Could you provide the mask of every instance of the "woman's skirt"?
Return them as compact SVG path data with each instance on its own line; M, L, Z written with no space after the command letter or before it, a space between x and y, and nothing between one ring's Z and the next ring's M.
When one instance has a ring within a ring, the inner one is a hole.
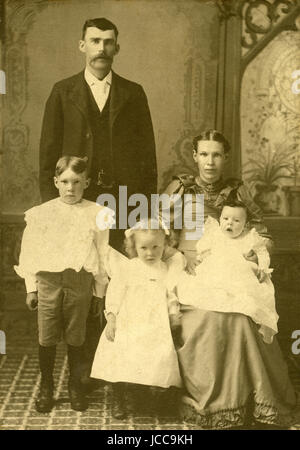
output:
M300 421L299 409L297 405L297 395L292 386L289 377L287 367L276 339L270 344L265 343L258 331L257 325L248 317L242 314L225 313L191 309L184 309L182 320L182 346L178 348L179 363L185 391L180 408L184 420L198 424L202 428L221 429L247 425L254 421L282 427L287 427Z

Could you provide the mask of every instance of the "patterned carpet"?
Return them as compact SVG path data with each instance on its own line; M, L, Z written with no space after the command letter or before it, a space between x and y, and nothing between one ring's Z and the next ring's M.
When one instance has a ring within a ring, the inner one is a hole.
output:
M112 394L109 386L103 386L89 395L89 409L84 412L76 412L71 409L68 399L67 387L68 371L64 344L58 346L55 371L56 389L56 404L51 413L41 414L36 412L34 402L39 386L39 372L37 352L37 348L32 337L27 337L8 345L7 354L0 357L0 430L115 430L125 429L130 430L148 429L157 430L188 430L197 429L197 427L183 422L176 416L166 416L150 413L145 417L134 415L129 416L125 421L119 421L114 419L111 412L112 404ZM296 389L300 391L300 368L290 358L289 365L291 378Z
M36 412L34 403L39 387L40 378L36 348L30 345L30 351L24 351L23 342L21 347L7 348L7 355L1 357L0 368L1 373L0 384L0 430L72 430L127 429L131 430L146 429L193 429L192 425L185 424L179 418L163 416L159 417L150 413L145 417L131 415L125 421L120 421L113 418L111 413L112 401L112 393L109 386L101 387L88 396L89 402L89 409L84 412L73 411L70 407L67 390L68 370L64 345L58 346L55 370L56 390L56 404L51 413L43 414Z

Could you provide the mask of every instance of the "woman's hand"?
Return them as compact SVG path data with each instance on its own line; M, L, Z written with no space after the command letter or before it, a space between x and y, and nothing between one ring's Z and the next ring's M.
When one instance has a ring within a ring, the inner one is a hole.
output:
M116 328L116 318L114 314L113 313L109 313L106 317L107 323L105 330L105 334L107 339L112 342L113 342L115 338Z
M27 293L26 300L26 304L28 308L30 311L34 311L37 310L38 301L38 297L37 292L29 292L31 293Z

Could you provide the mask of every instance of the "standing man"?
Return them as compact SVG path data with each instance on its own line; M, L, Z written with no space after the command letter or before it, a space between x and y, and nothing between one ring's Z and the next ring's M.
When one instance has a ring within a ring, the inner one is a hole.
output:
M79 43L79 50L86 55L86 69L80 73L55 84L47 101L43 121L40 145L40 190L43 203L57 196L57 192L53 183L53 178L56 162L63 155L88 156L88 168L91 183L86 193L86 198L95 201L100 193L113 193L118 201L118 186L123 185L127 186L128 196L134 193L142 193L146 195L156 192L157 174L154 135L147 99L142 86L121 77L111 70L114 57L119 53L120 47L117 41L118 31L115 25L105 18L97 18L86 21L83 27L82 38ZM112 233L111 244L117 248L120 244L120 232Z
M101 193L113 193L118 204L118 189L121 184L127 186L128 196L134 193L142 193L146 195L156 192L157 174L154 134L147 99L142 86L121 77L111 70L114 57L120 50L117 27L106 18L97 18L86 21L83 27L82 38L79 43L79 50L85 54L86 62L85 70L55 84L47 101L43 121L40 145L40 189L42 201L47 201L57 196L53 178L57 160L63 155L71 155L88 158L88 172L92 181L84 196L94 202ZM87 326L87 354L90 366L100 336L99 319L94 319L90 316ZM123 230L113 230L110 235L110 244L119 250L123 239ZM104 306L103 301L101 305L93 304L92 308L97 315Z

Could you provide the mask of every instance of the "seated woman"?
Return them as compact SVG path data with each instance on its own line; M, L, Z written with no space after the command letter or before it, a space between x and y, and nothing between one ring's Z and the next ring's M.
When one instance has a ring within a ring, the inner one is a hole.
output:
M206 310L194 307L191 299L191 305L181 305L182 319L181 345L177 350L185 391L181 406L181 412L184 419L195 423L204 428L220 429L247 425L254 421L277 426L289 426L297 420L294 416L297 408L297 396L290 382L286 365L275 336L270 344L265 342L257 324L246 314ZM224 204L234 194L235 199L241 202L248 208L250 228L254 227L260 236L264 238L268 249L272 248L272 242L263 223L261 214L243 183L237 179L223 180L222 176L225 164L228 158L229 145L223 135L214 130L209 130L196 137L193 143L193 157L198 166L199 176L183 175L175 177L166 190L167 194L192 194L192 198L196 201L196 194L204 194L204 219L208 216L218 219ZM186 239L187 231L183 226L179 236L179 248L185 255L191 267L196 267L196 241ZM246 255L247 259L256 261L256 255ZM177 219L175 207L173 219Z

